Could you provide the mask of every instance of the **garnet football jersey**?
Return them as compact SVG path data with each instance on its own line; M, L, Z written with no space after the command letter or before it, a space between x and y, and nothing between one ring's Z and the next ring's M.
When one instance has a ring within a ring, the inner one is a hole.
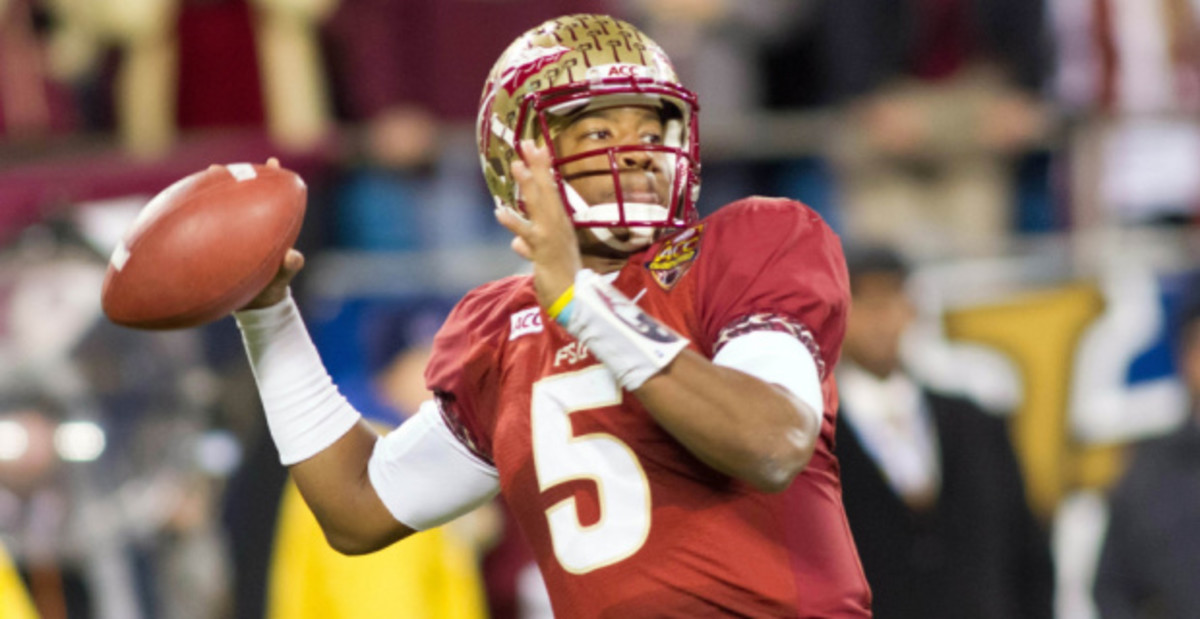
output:
M704 465L656 423L633 394L621 391L609 370L540 310L530 276L511 277L475 289L461 301L437 336L426 376L449 426L476 455L496 466L502 491L537 556L556 614L562 617L856 617L869 616L869 593L845 517L833 445L837 397L832 371L840 350L848 307L848 281L839 240L812 210L792 201L751 197L736 203L631 257L612 284L654 317L691 339L691 348L710 360L728 340L758 330L782 331L799 339L813 355L821 375L825 413L814 457L787 491L765 494Z

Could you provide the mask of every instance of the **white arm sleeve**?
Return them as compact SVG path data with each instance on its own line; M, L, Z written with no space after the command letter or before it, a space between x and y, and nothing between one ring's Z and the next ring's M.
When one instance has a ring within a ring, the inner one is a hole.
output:
M278 450L281 463L289 466L310 458L334 443L358 423L361 416L346 400L332 382L309 335L289 291L287 299L267 308L242 311L235 313L263 405L269 430Z
M469 451L450 431L433 401L426 401L417 413L376 443L368 468L370 482L383 503L398 521L415 530L421 531L443 524L475 508L494 497L499 491L498 471Z
M792 335L775 331L754 331L732 339L722 347L713 360L714 364L739 370L766 382L781 386L803 402L816 414L816 427L820 426L824 411L821 381L816 362L808 349Z

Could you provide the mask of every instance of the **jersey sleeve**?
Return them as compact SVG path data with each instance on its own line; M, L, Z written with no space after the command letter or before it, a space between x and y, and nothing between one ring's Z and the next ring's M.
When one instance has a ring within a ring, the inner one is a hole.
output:
M811 352L822 380L836 364L844 333L849 303L849 283L840 240L815 212L794 200L751 198L728 205L711 218L702 243L696 301L703 348L713 357L731 339L757 331L783 332L796 338Z
M448 427L458 440L475 455L488 464L492 464L491 424L495 410L502 342L508 331L507 299L522 278L511 277L477 288L464 297L450 314L435 338L425 374L427 388L434 393L439 410Z

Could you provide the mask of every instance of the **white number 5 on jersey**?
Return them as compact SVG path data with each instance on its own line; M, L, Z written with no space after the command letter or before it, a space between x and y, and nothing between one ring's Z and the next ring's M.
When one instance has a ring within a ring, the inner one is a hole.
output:
M554 552L561 565L569 572L582 574L626 559L642 547L649 533L651 517L649 483L636 456L627 444L607 433L595 433L573 436L569 415L577 412L621 404L622 392L605 366L595 365L581 371L549 377L534 384L532 392L531 419L534 462L541 492L576 479L591 479L596 483L600 509L599 521L589 526L582 526L574 497L560 501L546 510Z

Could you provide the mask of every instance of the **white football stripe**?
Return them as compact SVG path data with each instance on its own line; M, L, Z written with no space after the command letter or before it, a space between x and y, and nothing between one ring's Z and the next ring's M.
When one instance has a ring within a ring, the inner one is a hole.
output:
M237 163L235 164L229 164L225 166L232 176L239 182L256 178L256 172L252 164L246 163Z
M110 262L117 271L120 271L129 259L130 254L124 242L120 242L116 247L110 259Z

